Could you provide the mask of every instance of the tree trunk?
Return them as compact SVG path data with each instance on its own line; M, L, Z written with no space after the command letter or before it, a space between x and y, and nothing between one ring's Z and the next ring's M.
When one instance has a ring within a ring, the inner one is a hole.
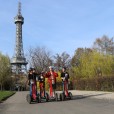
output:
M0 84L0 85L0 89L2 92L3 88L2 84Z

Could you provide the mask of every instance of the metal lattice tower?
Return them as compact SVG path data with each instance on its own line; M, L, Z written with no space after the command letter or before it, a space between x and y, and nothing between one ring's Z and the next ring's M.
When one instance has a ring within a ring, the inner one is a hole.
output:
M18 11L17 15L14 19L16 26L16 38L15 49L15 53L11 61L12 68L12 72L14 72L18 74L22 72L25 72L27 70L26 65L27 67L27 62L25 57L24 56L23 46L22 35L22 26L24 22L24 19L21 13L21 4L19 1L18 7Z

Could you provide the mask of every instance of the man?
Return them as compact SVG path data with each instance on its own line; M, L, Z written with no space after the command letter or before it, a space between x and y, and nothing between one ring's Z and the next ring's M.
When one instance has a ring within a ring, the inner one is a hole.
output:
M32 97L32 90L33 78L33 73L32 68L30 68L28 74L28 84L30 87L30 94Z
M56 85L56 77L58 77L58 72L57 74L54 70L54 67L52 66L49 67L49 73L48 71L45 75L46 78L48 78L49 88L50 97L55 97L55 93Z
M30 87L30 96L33 96L34 99L36 99L37 92L36 88L37 90L36 85L36 74L37 76L35 69L34 68L30 68L28 75L28 83Z
M66 67L64 67L62 68L61 77L63 82L64 80L68 82L69 77L69 73L66 71Z
M68 93L68 84L69 74L66 70L66 67L63 67L62 70L61 74L61 78L63 83L63 90L67 90L65 91L67 95Z
M36 70L37 69L33 68L32 69L33 73L32 71L33 75L33 79L35 82L36 84L36 78L38 74L37 75Z

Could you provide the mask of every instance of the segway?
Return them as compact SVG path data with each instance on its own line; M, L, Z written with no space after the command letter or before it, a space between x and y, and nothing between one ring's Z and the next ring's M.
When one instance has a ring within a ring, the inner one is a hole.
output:
M40 92L39 90L40 94L39 92L40 100L39 102L44 101L48 102L49 100L49 95L48 94L45 90L45 79L46 78L42 79L43 77L39 79L39 86Z
M49 80L49 100L52 101L58 101L58 95L55 91L56 85L54 81L53 82L53 78L50 82Z
M60 101L63 101L68 99L69 100L73 99L72 98L72 93L70 92L68 92L68 86L67 88L68 84L68 80L67 82L65 78L66 77L62 78L62 82L63 90L61 94L60 92Z
M31 102L35 102L39 103L40 101L40 97L37 91L37 85L35 81L31 81L30 84L32 91L31 93L27 94L26 99L29 104L33 103Z

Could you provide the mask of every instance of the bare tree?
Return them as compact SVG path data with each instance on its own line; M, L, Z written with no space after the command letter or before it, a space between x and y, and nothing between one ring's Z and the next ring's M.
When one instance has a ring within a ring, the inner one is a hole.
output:
M49 51L44 47L37 47L35 48L30 48L29 51L29 62L30 66L34 67L35 68L39 71L47 70L47 69L52 63L52 57L50 51Z
M63 54L56 54L54 57L55 61L55 65L57 68L58 69L61 67L65 66L68 67L70 66L70 62L71 60L70 55L65 52L61 53Z
M95 42L94 43L93 48L99 52L101 53L108 54L112 54L113 56L114 47L113 42L114 44L113 39L112 37L111 39L104 35L102 38L97 38Z

